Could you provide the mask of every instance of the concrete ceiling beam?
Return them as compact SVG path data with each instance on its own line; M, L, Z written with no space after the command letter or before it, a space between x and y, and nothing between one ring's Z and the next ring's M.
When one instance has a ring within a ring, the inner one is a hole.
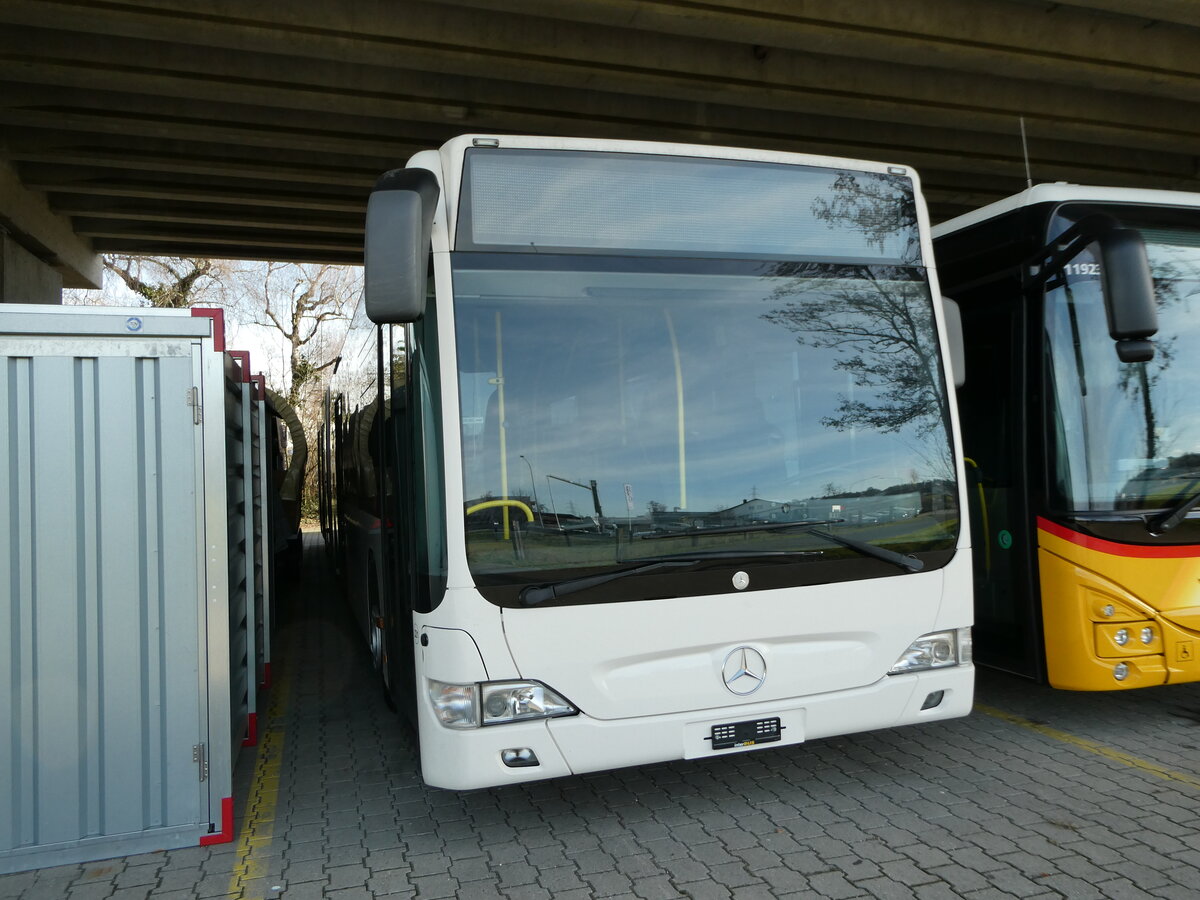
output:
M275 71L279 56L394 67L397 63L424 71L664 96L677 100L741 103L786 110L795 109L806 95L868 118L903 119L943 112L955 117L976 116L978 129L1010 130L1017 115L1063 127L1082 126L1108 133L1152 131L1175 118L1171 134L1196 137L1200 131L1179 127L1179 122L1200 121L1200 105L1194 117L1180 116L1179 101L1200 97L1200 76L1173 86L1169 98L1146 96L1147 72L1131 70L1129 79L1122 86L1064 83L1078 63L1063 60L1053 81L1036 72L1023 79L1021 66L988 64L975 71L878 61L867 58L774 48L760 58L745 44L517 15L427 3L406 8L401 27L394 12L382 7L375 35L287 24L292 20L315 21L326 5L296 0L281 23L189 14L169 7L141 23L135 14L79 9L87 27L125 36L156 36L138 58L147 66L158 56L169 60L181 44L238 50L266 73ZM4 16L27 11L28 0L9 0ZM33 4L45 18L47 4Z
M249 178L270 181L291 182L363 189L370 189L381 170L328 169L279 165L241 159L212 159L176 157L130 150L122 153L83 150L41 151L4 152L9 161L74 169L87 168L96 173L115 171L136 172L176 173L191 176L204 176L224 178Z
M366 192L360 197L346 198L325 197L309 194L266 193L261 191L214 191L201 188L186 188L170 184L152 185L144 183L119 184L105 183L70 183L50 181L44 183L33 182L30 187L50 194L54 205L70 203L53 199L58 194L80 194L89 196L158 199L184 203L218 203L236 206L267 207L338 212L364 213L366 204Z
M504 86L509 103L496 109L485 104L449 108L442 100L367 101L347 102L337 90L297 89L303 74L303 61L293 59L294 73L281 64L278 85L239 93L222 81L156 75L140 82L148 94L104 90L106 77L100 70L48 62L23 69L28 82L6 97L0 116L30 122L48 107L66 117L93 115L109 125L103 111L143 117L141 131L164 139L189 119L187 112L201 104L213 113L202 121L206 129L212 120L243 124L242 142L255 142L255 132L281 133L313 150L343 150L352 140L331 144L326 136L333 133L357 134L360 146L386 140L385 131L413 121L428 123L423 140L411 138L403 149L391 144L396 163L421 146L435 146L448 135L469 129L563 133L572 121L583 127L617 126L625 132L640 126L654 132L671 124L691 131L699 142L713 142L707 133L744 131L750 139L785 133L792 123L779 117L779 110L762 107L763 98L750 92L735 103L684 97L664 97L647 89L626 94L557 86L554 97L538 99L546 90L537 85L511 83ZM1012 141L1019 132L1018 117L975 108L931 107L862 99L855 103L816 92L792 93L788 115L865 120L877 128L906 125L935 138L939 127L958 134L965 130ZM1031 114L1026 124L1031 137L1109 147L1133 147L1173 154L1200 138L1200 105L1195 108L1195 125L1188 127L1187 107L1176 104L1168 118L1135 120L1120 117L1122 98L1110 98L1102 122L1063 118L1052 122ZM294 108L329 116L327 120L306 116L306 130L295 128ZM739 127L727 121L757 113L757 123ZM151 124L155 112L163 116L156 129ZM352 81L370 80L355 72L349 76ZM276 132L261 127L276 122ZM132 90L137 81L122 86Z
M101 261L92 246L75 233L69 220L52 211L45 196L22 182L14 168L0 160L0 219L15 240L37 257L61 273L64 287L97 288L101 286L103 269Z
M1136 78L1138 91L1170 97L1200 89L1200 61L1186 33L1147 33L1144 21L1131 19L1116 25L1109 16L1099 23L1086 2L1066 5L1040 2L1041 15L1020 15L1010 2L927 0L917 3L897 3L886 0L857 0L853 3L833 4L819 0L740 0L736 3L707 3L670 0L524 0L520 12L549 19L748 44L768 54L777 49L985 74L1008 73L1016 64L1025 78L1043 77L1087 87L1123 90ZM498 12L513 9L507 0L428 0L437 4ZM1137 10L1138 16L1149 15L1146 5L1101 0L1095 5ZM1181 0L1176 6L1190 8L1196 19L1195 4Z
M346 253L361 252L361 241L349 240L338 242L290 241L271 234L257 235L245 232L223 231L219 236L208 233L178 233L157 229L115 228L110 226L81 229L80 233L102 245L106 239L150 242L161 244L193 244L201 240L207 244L246 248L259 247L270 247L278 249L301 250L317 253Z
M316 233L354 236L360 243L364 230L363 217L357 213L338 220L316 219L307 214L302 218L271 215L269 211L248 211L243 208L231 211L199 210L192 207L180 208L166 206L160 211L149 211L144 206L128 209L97 198L65 197L53 207L59 214L71 216L78 228L98 227L93 223L159 223L167 226L180 225L202 225L208 228L249 228L270 229L283 233Z
M1076 7L1083 10L1100 11L1135 20L1143 25L1162 23L1184 25L1194 28L1200 28L1200 8L1194 0L1139 0L1135 3L1131 3L1126 0L1057 0L1057 2L1039 2L1039 5L1050 7Z

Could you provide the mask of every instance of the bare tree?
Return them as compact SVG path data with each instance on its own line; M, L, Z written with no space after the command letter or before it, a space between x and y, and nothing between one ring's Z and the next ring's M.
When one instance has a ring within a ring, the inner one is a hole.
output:
M269 262L240 267L237 274L240 288L234 314L240 321L273 331L283 338L285 360L280 379L280 392L294 411L307 436L309 444L314 446L321 424L323 410L321 396L325 373L336 364L344 329L337 327L348 319L362 290L362 269L343 266ZM303 481L302 513L306 519L315 516L317 454L309 454Z
M212 259L132 256L128 255L107 254L102 258L105 269L118 277L128 289L142 298L155 308L187 308L200 301L222 303L223 281L226 271L220 262Z
M306 405L306 387L316 382L322 372L332 367L336 361L335 343L331 339L331 326L336 322L347 319L362 288L361 269L342 266L269 262L241 271L243 316L246 321L276 331L286 342L285 394L289 402L298 408Z

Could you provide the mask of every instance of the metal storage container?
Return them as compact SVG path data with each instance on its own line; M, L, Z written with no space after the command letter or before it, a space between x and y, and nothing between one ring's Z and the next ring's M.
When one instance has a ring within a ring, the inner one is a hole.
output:
M234 664L245 669L234 676L231 698L236 720L238 711L245 710L246 732L243 747L257 744L258 693L269 686L271 610L269 560L269 524L265 493L269 488L270 472L266 441L265 383L262 376L252 376L248 351L227 351L226 384L231 393L230 412L236 414L228 430L231 514L230 537L230 579L232 594L246 598L240 623L231 622L231 635L245 635L244 642L235 640Z
M0 676L0 872L229 840L233 831L232 771L249 712L230 703L251 703L255 682L240 659L242 684L230 650L247 646L244 572L231 584L231 546L246 542L245 501L229 458L231 424L240 416L241 383L230 384L220 311L52 307L0 304L0 620L5 659Z
M255 597L258 611L259 659L258 677L260 690L270 689L271 681L272 638L274 626L275 592L273 549L274 539L271 509L271 495L278 490L274 475L271 438L274 419L267 402L265 376L260 373L251 376L252 394L255 399L255 462L256 466L255 517L257 528Z

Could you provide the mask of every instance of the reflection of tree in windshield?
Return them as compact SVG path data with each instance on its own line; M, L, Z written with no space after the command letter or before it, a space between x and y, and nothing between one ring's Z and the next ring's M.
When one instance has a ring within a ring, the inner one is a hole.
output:
M1121 491L1115 505L1119 508L1166 502L1171 497L1180 495L1177 479L1181 470L1195 469L1195 452L1159 460L1160 454L1178 450L1162 439L1160 421L1162 411L1155 408L1170 391L1164 388L1164 376L1176 358L1179 334L1169 327L1170 313L1185 314L1191 301L1200 295L1200 287L1195 286L1200 274L1191 256L1195 251L1160 244L1151 258L1151 270L1160 322L1165 318L1168 324L1154 337L1155 353L1149 362L1120 364L1118 387L1121 392L1140 405L1145 437L1145 457L1151 464L1137 473ZM1181 493L1186 493L1195 483L1194 478ZM1171 484L1155 485L1166 478Z
M1048 371L1055 399L1057 488L1068 508L1094 511L1164 508L1194 491L1196 461L1200 456L1200 427L1194 414L1200 385L1195 367L1183 365L1200 347L1200 330L1190 305L1200 298L1200 261L1194 229L1132 222L1144 235L1159 319L1153 358L1147 362L1121 363L1113 347L1095 246L1070 262L1047 290L1047 326L1051 358Z
M834 366L850 375L854 388L866 389L854 396L840 395L837 414L822 418L822 425L841 431L862 427L892 434L910 426L918 438L940 437L936 452L947 475L952 471L948 441L949 415L938 359L938 345L929 297L923 281L912 280L912 270L895 268L849 269L838 281L822 281L815 268L801 263L781 263L775 273L788 281L774 291L771 299L784 305L763 317L796 332L798 341L813 348L830 349L842 357ZM833 228L856 230L864 234L869 244L882 247L887 240L899 237L906 242L901 261L909 266L920 264L918 218L911 180L905 176L841 172L828 195L813 199L812 214Z
M781 263L775 274L790 279L772 293L771 300L783 304L763 317L796 333L798 342L816 348L832 350L840 356L834 367L849 374L854 387L866 390L851 397L840 393L837 414L822 418L823 425L841 431L863 427L883 433L897 432L909 426L922 439L935 434L942 439L948 432L947 396L942 388L931 305L924 282L887 279L905 277L903 270L884 270L880 275L867 269L854 270L859 277L833 280L806 277L807 263Z
M812 211L815 218L825 222L833 229L849 229L861 232L869 244L883 249L889 240L901 239L906 243L899 258L904 264L919 265L920 253L916 206L910 179L904 176L842 172L835 180L828 195L819 196L813 200Z

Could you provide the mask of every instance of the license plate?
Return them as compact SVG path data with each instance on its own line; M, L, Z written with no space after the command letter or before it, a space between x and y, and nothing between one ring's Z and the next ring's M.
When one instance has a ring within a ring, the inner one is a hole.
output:
M782 725L779 717L767 718L712 726L710 738L713 750L752 746L781 740Z

